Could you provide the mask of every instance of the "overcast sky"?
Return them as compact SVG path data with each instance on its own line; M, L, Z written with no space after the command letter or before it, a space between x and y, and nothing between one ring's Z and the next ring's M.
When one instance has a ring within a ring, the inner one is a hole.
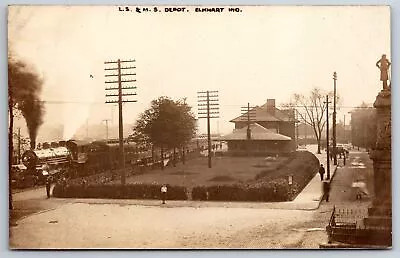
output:
M220 118L212 123L212 132L230 133L234 125L228 121L240 115L240 107L248 104L261 106L269 98L275 99L278 106L288 101L293 93L308 93L312 87L319 87L325 90L333 90L332 74L335 70L338 74L337 87L342 107L338 113L338 120L363 101L373 103L378 92L382 88L375 62L385 53L390 58L390 8L381 6L347 7L283 7L241 7L242 12L236 13L228 12L227 6L222 13L196 13L193 6L188 8L189 12L179 13L164 13L164 6L159 13L120 12L117 7L91 7L33 6L21 7L11 6L9 10L9 46L18 58L32 65L44 80L42 99L46 101L45 124L65 124L64 134L67 138L88 119L90 124L100 124L103 119L113 119L114 124L118 124L118 109L110 104L105 104L104 61L120 59L136 59L137 103L124 103L124 123L134 123L138 114L148 108L151 100L161 96L168 96L174 99L185 98L197 113L197 90L219 90L220 108ZM200 131L205 132L206 121L200 121Z

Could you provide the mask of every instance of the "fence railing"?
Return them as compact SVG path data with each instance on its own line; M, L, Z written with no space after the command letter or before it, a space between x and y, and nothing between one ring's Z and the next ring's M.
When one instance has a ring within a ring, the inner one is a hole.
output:
M326 228L328 235L328 243L337 242L352 244L382 245L386 245L387 243L391 243L391 225L387 225L383 224L378 226L376 225L370 225L363 223L368 216L368 209L355 209L339 208L334 206L328 225Z

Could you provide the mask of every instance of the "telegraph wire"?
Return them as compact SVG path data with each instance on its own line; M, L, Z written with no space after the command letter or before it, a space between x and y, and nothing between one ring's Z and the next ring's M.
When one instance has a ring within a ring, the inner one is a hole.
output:
M104 104L104 101L73 101L53 100L35 100L33 101L40 102L47 104ZM367 109L374 108L373 106L359 107L361 106L338 106L339 109ZM288 107L282 105L278 105L277 107L282 109L299 108L311 108L314 106L308 106L296 105ZM219 104L220 107L233 107L229 110L237 110L237 107L241 107L241 105L232 105L226 104L228 105ZM195 106L194 104L193 107ZM257 106L260 107L262 106Z

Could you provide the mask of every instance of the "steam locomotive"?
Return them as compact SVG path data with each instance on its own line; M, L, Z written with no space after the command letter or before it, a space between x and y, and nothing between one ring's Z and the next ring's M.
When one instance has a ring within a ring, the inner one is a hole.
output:
M26 178L30 178L33 185L44 183L46 176L58 174L60 172L68 170L70 163L71 159L70 152L66 147L65 142L61 142L56 145L49 146L42 149L30 150L25 151L22 156L22 162L26 167L25 176L19 180L26 180Z
M44 143L34 150L28 150L23 153L22 158L22 162L27 168L26 174L34 178L33 184L38 184L43 183L48 175L56 177L61 174L66 177L73 178L82 177L120 168L120 157L119 144L118 140L98 141L91 142L79 140L64 141L48 143ZM164 152L165 157L161 159L159 149L150 146L145 144L139 144L127 139L123 142L125 166L147 166L154 165L161 162L161 160L167 159L173 155L173 150L168 150ZM206 143L205 139L193 139L185 148L185 153L191 153L205 149Z

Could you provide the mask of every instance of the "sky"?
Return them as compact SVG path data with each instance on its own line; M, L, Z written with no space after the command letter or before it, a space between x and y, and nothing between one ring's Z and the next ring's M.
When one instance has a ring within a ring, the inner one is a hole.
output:
M263 105L267 99L275 99L278 106L288 102L294 93L307 94L314 87L333 92L333 71L338 72L337 91L341 99L339 104L338 121L346 114L346 124L350 117L349 111L364 102L372 104L382 87L379 78L379 70L374 64L385 53L390 60L390 8L382 6L266 6L240 7L242 12L228 12L226 5L222 13L195 13L195 7L186 7L186 12L166 12L163 5L160 12L141 13L121 11L115 6L10 6L9 11L8 36L9 48L21 60L31 65L44 80L41 97L45 102L46 112L43 125L64 124L64 137L69 139L82 124L101 124L103 119L110 119L112 124L118 124L118 108L112 104L105 104L105 61L121 59L135 59L136 83L128 85L137 87L136 103L124 103L124 123L133 124L140 113L149 107L151 100L163 95L176 99L187 98L187 103L193 107L193 111L197 114L197 91L219 90L220 118L212 121L211 132L230 133L234 127L230 120L240 115L240 106L253 105ZM199 120L200 133L206 132L206 120Z

